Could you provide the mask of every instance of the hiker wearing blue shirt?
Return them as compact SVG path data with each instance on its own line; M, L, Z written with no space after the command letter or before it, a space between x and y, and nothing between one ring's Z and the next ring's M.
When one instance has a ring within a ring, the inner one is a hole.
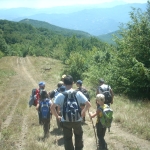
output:
M66 91L57 95L51 108L52 112L55 116L57 119L61 120L62 124L64 140L64 144L65 150L82 150L83 148L83 133L81 121L82 121L82 117L85 116L86 111L91 107L91 105L87 98L84 96L82 92L73 90L72 87L74 82L72 76L68 75L64 78L64 84L66 88ZM62 117L58 115L57 111L55 109L56 106L60 107L61 113L62 113ZM74 148L72 140L72 135L74 132L75 140L75 148ZM80 105L81 103L86 105L85 106L84 108L81 112Z

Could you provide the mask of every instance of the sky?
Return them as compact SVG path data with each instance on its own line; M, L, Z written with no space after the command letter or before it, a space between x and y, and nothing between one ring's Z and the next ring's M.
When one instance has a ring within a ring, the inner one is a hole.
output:
M48 8L58 6L63 6L74 5L93 4L98 4L102 3L116 1L114 2L119 2L123 1L121 2L134 3L147 3L147 0L0 0L0 8L14 8L21 7L38 8Z

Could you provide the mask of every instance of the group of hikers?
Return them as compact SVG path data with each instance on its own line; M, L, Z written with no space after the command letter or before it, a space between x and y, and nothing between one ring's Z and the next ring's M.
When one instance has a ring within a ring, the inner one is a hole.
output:
M63 75L61 79L62 80L58 82L57 87L55 90L48 92L45 89L45 82L39 82L39 87L38 89L34 89L33 88L31 97L29 101L29 104L30 108L33 104L35 106L37 111L38 111L39 120L39 124L43 125L44 135L45 138L49 136L50 122L52 116L53 114L56 118L58 127L62 128L64 141L64 146L65 150L83 150L84 145L83 144L83 131L82 127L84 122L85 122L85 117L87 110L91 120L92 120L93 117L97 116L96 126L98 139L97 148L99 150L107 150L107 143L106 143L104 138L106 130L107 127L111 127L109 126L104 125L107 123L106 119L101 119L105 117L101 117L103 116L108 116L109 118L109 115L104 115L107 113L103 111L107 109L105 109L106 107L109 111L113 112L110 107L110 104L112 104L114 95L112 90L110 86L106 84L105 83L103 79L98 80L100 85L99 85L96 91L96 109L95 113L93 113L89 112L89 108L91 107L90 96L88 90L82 86L83 82L79 79L76 83L77 89L73 89L73 87L74 81L72 76L70 75ZM73 146L73 144L72 137L74 133L75 141ZM112 118L111 116L111 120L112 122Z

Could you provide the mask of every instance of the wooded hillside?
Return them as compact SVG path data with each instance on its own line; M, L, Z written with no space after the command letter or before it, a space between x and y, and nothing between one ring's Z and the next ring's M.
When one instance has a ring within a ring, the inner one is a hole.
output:
M94 87L98 84L98 78L104 78L106 82L111 85L115 93L121 93L129 95L133 97L138 97L138 99L145 98L150 99L150 58L149 60L150 52L150 28L149 11L150 7L149 1L148 3L147 13L143 13L139 10L133 10L130 14L131 22L127 23L120 27L119 37L114 37L115 42L116 42L115 46L105 43L94 37L86 38L85 37L79 38L75 36L69 37L57 33L52 30L45 28L37 28L28 24L12 22L4 20L0 20L0 56L13 55L21 56L25 57L26 55L37 56L42 56L55 58L60 60L68 66L64 70L64 74L71 74L75 80L80 79L84 80Z

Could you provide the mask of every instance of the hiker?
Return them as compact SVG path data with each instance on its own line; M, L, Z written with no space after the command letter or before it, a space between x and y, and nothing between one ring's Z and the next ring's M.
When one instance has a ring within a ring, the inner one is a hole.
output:
M41 81L41 83L40 81L38 85L40 86L36 89L37 88L33 89L32 88L32 93L30 97L29 103L29 107L31 107L33 104L33 106L37 106L38 102L39 104L40 95L40 91L44 89L45 89L45 82ZM39 124L41 124L41 122L39 113L38 111L39 120Z
M97 116L96 127L97 131L97 135L99 143L98 142L99 146L99 150L107 150L107 143L106 143L104 138L106 130L106 127L103 127L103 126L100 121L101 116L102 118L103 112L102 114L102 109L106 107L110 107L106 104L104 104L105 100L105 96L102 94L97 94L96 97L96 101L99 106L98 106L96 111L95 113L91 113L91 111L89 114L91 118L95 118L93 117Z
M76 84L77 88L77 89L75 90L80 91L85 95L88 100L89 101L90 101L90 97L88 91L84 88L83 88L82 84L83 84L82 80L77 80ZM81 104L80 106L82 111L84 108L85 104ZM83 122L85 122L85 115L83 118Z
M55 98L60 92L64 92L65 90L65 86L62 85L64 84L63 81L59 81L57 85L57 89L56 89L49 93L50 100L51 99L53 99L54 101ZM56 110L59 115L61 116L60 110L56 105ZM60 122L57 118L56 120L58 128L60 128ZM62 86L63 86L63 87L62 88Z
M40 91L41 89L42 91L45 87L45 82L41 82L43 81L39 82L39 88L35 89L37 88L33 89L32 88L32 93L30 97L29 103L29 107L33 106L32 105L36 106L39 100L40 96L39 97Z
M99 81L99 85L96 92L96 96L98 94L104 94L105 96L105 104L109 105L110 107L110 104L114 104L113 103L114 94L113 91L109 85L105 84L105 83L104 79L100 79Z
M54 99L59 93L60 91L60 87L64 84L63 81L59 81L57 85L57 88L54 90L50 92L49 91L49 95L50 99Z
M82 92L73 90L72 87L74 82L72 76L68 75L64 78L64 84L66 88L66 91L57 95L51 108L52 112L55 116L55 117L61 121L63 132L64 140L64 144L65 150L82 150L83 148L83 133L81 121L82 121L82 117L85 116L86 111L91 107L91 105L87 98L84 96ZM58 115L57 111L55 109L56 106L60 107L61 113L62 113L62 117ZM72 139L72 135L74 132L75 142L75 148L74 148ZM81 113L80 105L81 103L85 104L85 106Z
M40 98L40 92L45 89L45 82L41 81L40 83L39 81L39 86L38 93L36 95L36 101L35 99L36 103L36 107L39 102ZM39 123L41 126L42 122L40 116L40 112L38 112L39 119Z
M62 75L61 81L64 81L64 78L67 76L65 75L66 74Z
M51 110L50 112L50 107L52 103L52 102L49 98L48 100L48 95L46 91L44 90L43 89L40 93L40 100L37 105L36 108L37 111L41 113L39 113L40 115L41 121L41 125L43 125L44 137L48 137L49 136L50 122L50 114Z

